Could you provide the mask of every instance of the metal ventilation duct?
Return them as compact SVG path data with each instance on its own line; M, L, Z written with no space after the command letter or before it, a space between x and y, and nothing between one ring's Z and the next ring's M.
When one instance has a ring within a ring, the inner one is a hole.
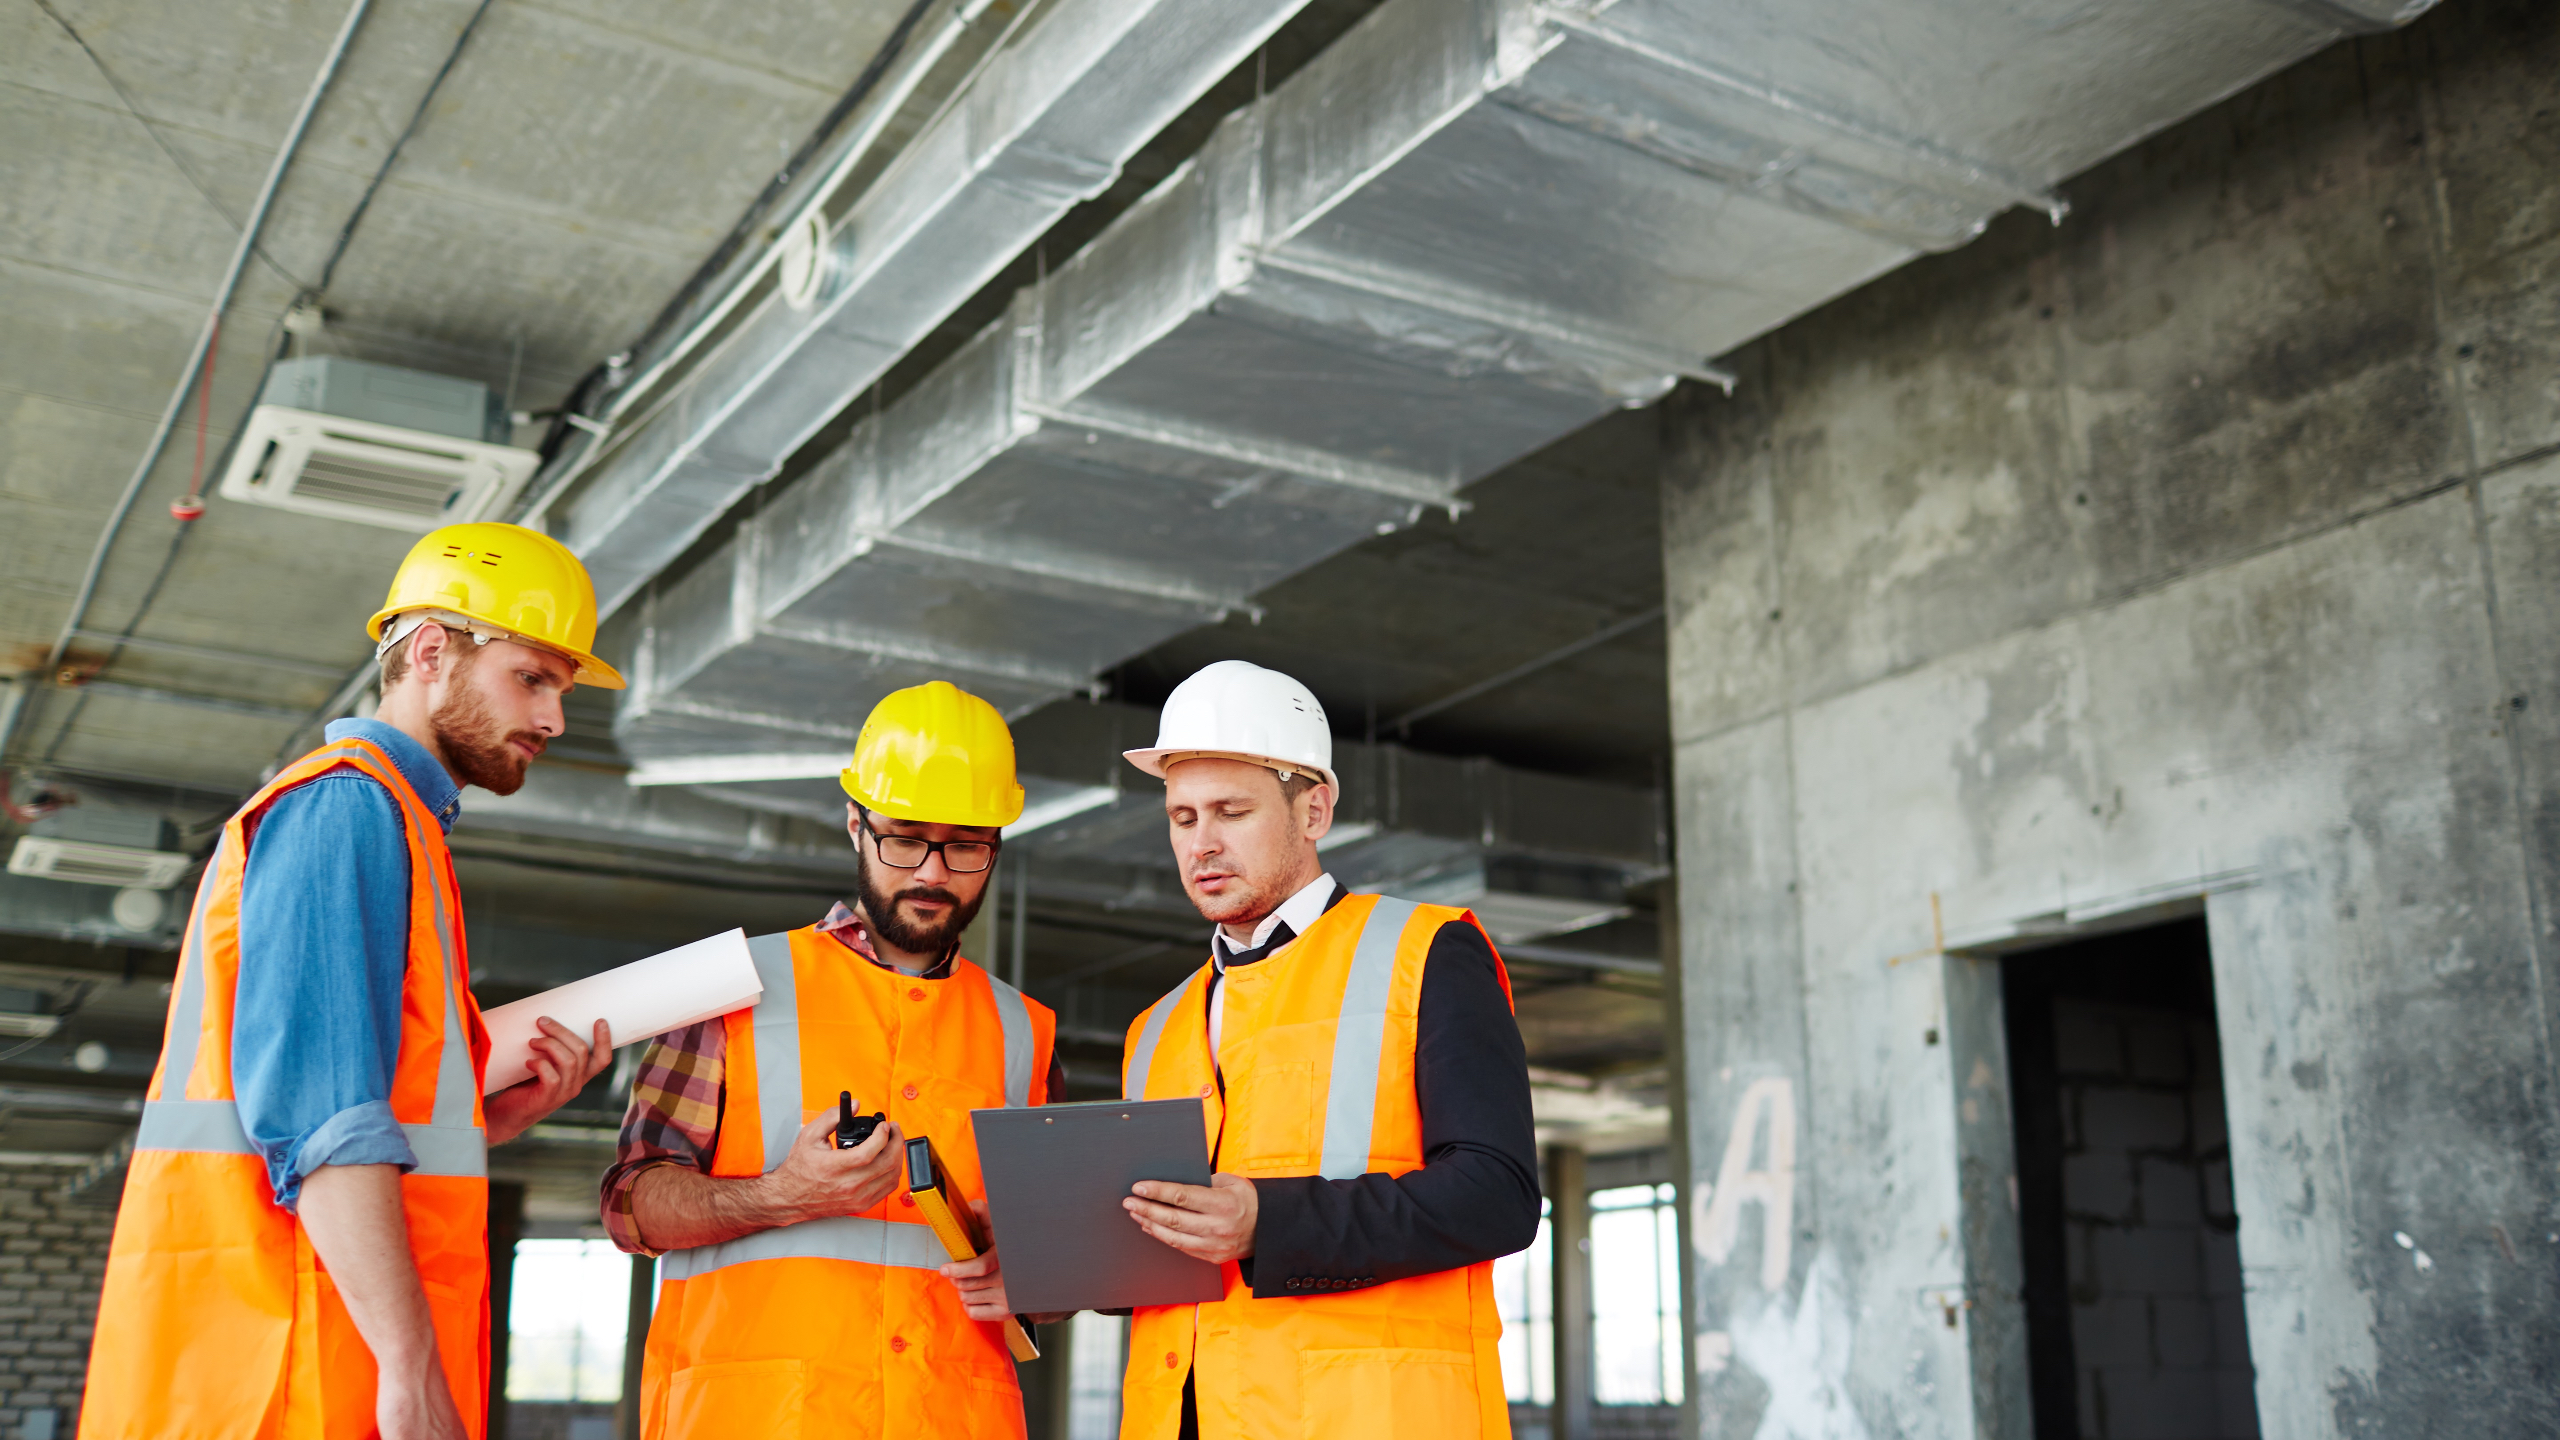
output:
M875 418L708 561L650 599L616 733L644 763L841 746L880 693L931 677L952 678L1019 714L1349 545L1458 500L1464 485L1616 407L1645 404L1717 355L1928 250L1959 246L2012 204L2061 210L2047 186L2361 24L2404 19L2422 5L2367 11L2343 0L2189 0L2125 7L2066 0L1620 0L1391 0L1280 88L1227 120L1202 152L900 402Z
M1287 21L1305 0L1060 0L987 65L837 224L787 300L779 287L766 295L550 521L551 529L584 557L609 615L726 510L1071 208L1108 188L1126 160Z
M1627 915L1629 890L1667 874L1669 859L1660 796L1644 789L1417 753L1397 746L1340 741L1334 758L1346 791L1324 850L1327 867L1347 885L1473 907L1505 943L1583 930ZM832 777L743 781L711 786L629 785L607 772L543 763L511 797L476 795L456 827L460 836L583 840L629 850L724 861L823 888L849 882L854 860L843 833L845 798ZM1022 778L1032 800L1025 824L1007 827L1009 864L1028 866L1033 895L1045 899L1193 916L1170 857L1159 790L1121 758L1121 751L1155 734L1156 711L1124 704L1054 706L1015 728ZM1619 968L1651 970L1649 956Z

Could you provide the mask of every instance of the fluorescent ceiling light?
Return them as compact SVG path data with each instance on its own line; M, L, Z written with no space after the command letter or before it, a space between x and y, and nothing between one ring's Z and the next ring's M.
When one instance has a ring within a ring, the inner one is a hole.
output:
M1019 820L1003 829L1004 838L1012 840L1110 803L1118 793L1112 786L1089 785L1030 800Z
M849 762L849 753L839 751L818 753L768 753L683 756L639 761L625 778L629 786L642 787L836 778Z

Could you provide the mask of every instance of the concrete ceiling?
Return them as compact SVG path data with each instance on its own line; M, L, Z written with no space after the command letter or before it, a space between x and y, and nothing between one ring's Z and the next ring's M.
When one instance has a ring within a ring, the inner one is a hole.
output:
M1340 731L1408 742L1440 753L1488 755L1509 764L1653 788L1669 755L1664 636L1656 618L1662 598L1655 412L1614 415L1468 488L1471 510L1456 521L1432 511L1409 529L1360 545L1261 594L1262 618L1239 615L1178 637L1112 673L1114 695L1138 703L1159 703L1174 684L1211 660L1241 657L1295 674L1317 692ZM1538 667L1402 727L1396 721L1527 666Z
M512 387L517 409L554 405L589 367L634 340L876 50L903 1L742 0L717 6L604 0L494 4L379 193L329 287L323 349ZM33 0L15 0L0 11L0 191L23 199L0 214L0 527L0 652L16 667L41 656L62 621L92 544L174 384L237 231L289 119L346 10L337 0L53 0L211 192L208 201L119 99L97 66ZM386 0L372 8L280 194L261 247L229 316L208 407L208 465L245 411L283 310L320 269L339 230L475 7L466 0ZM365 613L410 537L398 532L215 503L176 557L143 632L152 637L348 668L366 652L348 617ZM67 740L54 734L71 707L56 696L25 741L64 765L237 785L254 779L278 741L275 725L253 716L91 695ZM132 617L172 545L166 503L185 486L196 448L192 423L171 446L107 567L89 625L118 630ZM334 688L326 676L127 651L110 679L307 709Z
M331 282L315 349L509 386L516 409L546 409L642 332L882 43L904 1L730 0L719 7L621 0L497 0L387 179ZM212 194L204 196L35 0L0 4L0 194L37 198L0 214L0 667L15 673L40 660L62 622L92 546L174 383L245 209L342 15L340 0L52 0ZM1626 633L1413 726L1416 747L1650 786L1666 742L1660 630L1640 620L1660 599L1649 415L1607 421L1474 488L1475 511L1354 548L1264 597L1265 615L1181 636L1112 676L1118 694L1148 704L1201 662L1236 655L1298 672L1355 733L1636 617ZM215 501L180 543L166 504L186 486L197 443L192 408L112 554L87 626L167 644L270 658L273 665L83 639L70 663L98 689L37 691L11 758L207 829L368 652L359 628L409 535ZM812 918L836 884L585 848L464 844L473 947L499 999L731 923L771 930ZM378 0L288 179L226 324L203 432L208 468L246 412L284 309L316 276L349 212L475 7L469 0ZM0 942L0 983L88 996L62 1033L0 1061L0 1149L102 1150L130 1121L81 1099L76 1086L130 1094L155 1050L168 953L15 938ZM1200 926L1188 917L1061 905L1039 907L1029 936L1035 982L1143 951L1079 999L1077 1081L1105 1085L1123 1014L1192 964ZM1560 1067L1640 1070L1659 1053L1659 997L1651 980L1522 966L1523 1017L1536 1059ZM582 692L551 764L615 767L609 696ZM570 1138L519 1166L574 1211L576 1180L593 1177L592 1143ZM1580 937L1603 949L1649 949L1648 916L1623 934ZM93 1075L70 1065L80 1040L107 1044L112 1063ZM1367 6L1314 6L1319 41Z
M635 340L877 50L907 0L727 0L715 7L656 0L498 0L476 31L354 237L324 297L330 324L313 348L512 387L516 409L554 406L591 367ZM32 0L0 5L0 258L0 664L14 673L41 659L62 623L92 546L174 385L255 190L343 15L342 0L51 0L211 194L201 193L76 43ZM210 821L262 774L294 726L269 714L170 701L167 691L300 715L321 704L369 650L359 629L410 535L214 501L173 557L168 501L185 487L196 450L192 409L110 558L88 625L120 631L169 565L139 633L148 639L276 658L276 666L127 648L100 677L145 692L40 694L14 756L86 777L128 775L165 783L130 790L86 780L92 803L127 800ZM474 11L470 0L378 0L289 173L225 326L204 428L208 467L245 413L283 311L317 273L365 186ZM23 1049L0 1050L0 1150L99 1150L130 1123L75 1088L136 1085L154 1052L170 954L13 937L0 946L0 986L33 987L54 1003L87 996L61 1032ZM673 929L779 923L808 904L475 859L463 868L478 931L593 965L647 951ZM93 1076L69 1063L80 1040L107 1044L111 1063ZM604 732L600 697L580 697L580 734ZM95 672L109 647L84 639L70 663Z

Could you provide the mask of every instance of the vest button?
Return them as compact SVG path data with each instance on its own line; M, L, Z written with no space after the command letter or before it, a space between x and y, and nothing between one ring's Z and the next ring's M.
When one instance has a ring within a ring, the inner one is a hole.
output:
M908 1207L912 1207L915 1203L911 1194L901 1193L898 1198L900 1205Z
M1170 1369L1177 1368L1179 1362L1177 1354L1173 1352L1167 1352L1164 1361L1166 1368Z
M1200 1092L1201 1097L1207 1098L1212 1095L1214 1086L1210 1085L1202 1085Z
M918 987L909 989L908 998L912 1001L924 1001L927 997L926 991Z
M902 1337L893 1337L890 1342L890 1347L894 1353L903 1353L908 1347L908 1342Z
M916 1100L919 1096L918 1087L913 1084L907 1084L901 1091L903 1098L910 1101Z

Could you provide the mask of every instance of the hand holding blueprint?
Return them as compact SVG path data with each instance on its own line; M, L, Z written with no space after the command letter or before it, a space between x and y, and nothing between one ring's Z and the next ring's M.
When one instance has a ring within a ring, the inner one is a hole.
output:
M599 1018L607 1022L617 1048L750 1005L760 997L761 986L742 930L735 929L487 1011L482 1015L491 1043L482 1092L490 1094L530 1078L531 1041L539 1034L536 1020L547 1015L585 1039Z

